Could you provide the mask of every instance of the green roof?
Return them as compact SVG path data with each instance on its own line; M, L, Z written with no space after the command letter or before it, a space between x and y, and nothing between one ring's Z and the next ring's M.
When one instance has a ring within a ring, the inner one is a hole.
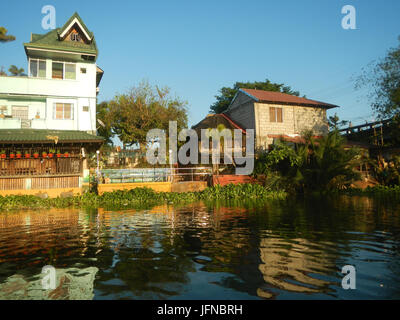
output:
M52 30L45 34L32 34L31 42L27 43L23 43L25 47L29 47L38 48L59 50L76 52L92 54L98 55L98 51L96 43L92 32L89 31L78 14L74 13L69 20L65 23L63 27ZM73 41L62 41L59 36L64 32L69 25L75 18L78 20L84 30L91 38L90 42L89 44Z
M56 130L34 129L0 129L0 144L21 143L54 143L57 138L57 143L103 143L105 138L90 134L83 131L63 130Z

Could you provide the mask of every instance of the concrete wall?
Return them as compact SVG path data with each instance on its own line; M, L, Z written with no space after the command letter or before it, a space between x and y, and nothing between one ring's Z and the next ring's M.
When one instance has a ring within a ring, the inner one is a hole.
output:
M255 148L267 148L269 144L273 143L273 138L268 135L293 135L291 136L301 135L306 130L312 130L317 135L323 135L328 132L328 128L326 114L326 109L309 107L256 102L243 92L239 92L227 111L227 115L234 121L245 129L255 129ZM283 122L271 122L269 118L270 117L269 110L270 107L277 107L282 109Z
M136 188L150 188L157 192L190 192L201 191L207 188L207 181L191 181L189 182L179 182L175 183L167 182L154 182L132 183L121 183L99 184L98 187L98 192L101 196L105 192L111 192L117 190L130 190Z
M147 182L142 183L121 183L103 184L99 184L98 187L98 191L99 195L101 195L105 192L111 192L117 190L130 190L136 188L143 188L145 187L153 189L154 191L161 192L171 192L172 188L172 183L170 182Z
M0 99L0 107L7 107L5 114L11 115L12 106L28 106L29 110L28 118L32 121L31 127L35 129L52 129L65 130L96 131L96 63L76 63L76 80L60 79L51 79L51 72L52 60L46 59L46 78L20 77L10 77L0 76L0 94L4 96ZM55 119L54 114L54 103L71 103L74 109L73 120L63 120ZM9 119L5 119L0 125L3 124L0 128L12 128L17 129L21 128L20 124L9 122ZM86 68L86 73L81 73L81 68ZM38 96L43 97L43 101L38 101ZM89 107L89 111L84 111L84 107ZM36 114L40 114L40 119L36 119ZM11 95L10 98L5 98L4 95Z
M259 103L255 103L256 125L256 146L265 148L265 147L273 142L273 138L267 136L270 135L301 135L306 130L312 130L315 135L323 135L328 132L328 128L326 118L326 110L322 108L318 108L299 106L292 106L276 104ZM271 122L269 110L270 107L282 108L282 112L283 122Z
M228 116L244 129L255 129L255 118L254 101L248 96L240 92L239 92L232 104L226 112Z

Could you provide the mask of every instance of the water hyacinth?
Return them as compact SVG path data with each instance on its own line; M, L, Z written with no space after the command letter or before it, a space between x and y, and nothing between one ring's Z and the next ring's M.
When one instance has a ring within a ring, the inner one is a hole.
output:
M285 199L286 193L282 191L272 191L260 185L254 184L231 184L222 187L220 186L209 187L202 191L178 193L174 192L157 192L149 188L137 188L129 190L118 190L111 192L107 192L101 195L97 195L94 193L86 193L77 196L65 198L49 198L43 199L39 197L28 195L20 195L0 197L0 210L24 209L47 208L87 207L120 208L138 208L149 207L161 204L170 204L187 203L204 200L229 200L236 199L240 200L247 199Z

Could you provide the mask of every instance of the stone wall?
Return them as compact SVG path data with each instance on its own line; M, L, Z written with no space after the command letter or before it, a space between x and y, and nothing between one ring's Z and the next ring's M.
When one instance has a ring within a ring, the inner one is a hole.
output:
M312 130L315 135L322 135L328 133L328 128L326 120L326 110L322 108L318 108L299 106L295 106L261 103L255 103L256 140L256 146L259 147L266 148L269 144L273 143L273 138L268 135L299 135L306 130ZM283 122L271 122L269 110L270 107L282 108L282 112Z

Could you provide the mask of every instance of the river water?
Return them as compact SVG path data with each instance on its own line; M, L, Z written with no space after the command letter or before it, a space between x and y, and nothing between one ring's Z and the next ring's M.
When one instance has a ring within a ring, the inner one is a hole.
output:
M292 199L285 201L197 204L182 206L160 206L145 210L57 209L0 213L0 299L400 299L400 202L392 200L342 196L330 199L311 198ZM355 267L355 289L345 290L342 286L342 268L347 264ZM47 265L55 269L41 269Z

